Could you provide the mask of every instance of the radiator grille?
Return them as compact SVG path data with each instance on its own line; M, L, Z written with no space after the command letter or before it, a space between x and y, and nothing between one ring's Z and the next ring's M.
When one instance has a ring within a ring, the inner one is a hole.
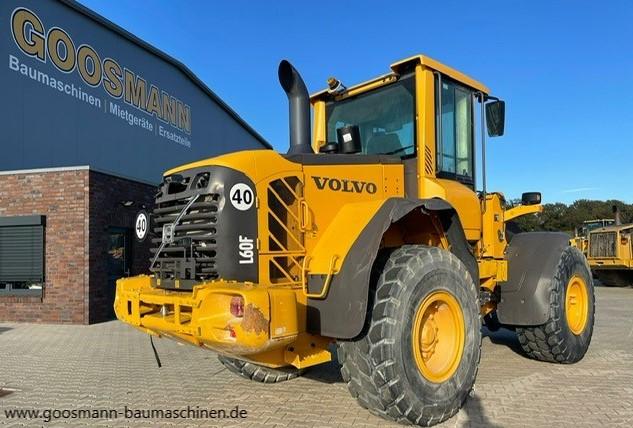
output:
M268 200L268 261L269 277L272 283L281 284L297 284L300 278L301 270L301 262L305 254L304 235L300 225L300 202L303 192L301 181L296 177L292 176L272 181L269 185L267 194Z
M216 240L219 194L201 195L190 207L175 227L174 242L163 247L152 270L162 279L178 279L200 281L216 279L218 275L216 259L218 249ZM188 203L190 198L185 198L158 204L153 213L154 228L153 228L156 238L152 239L154 246L151 250L153 257L159 249L162 241L163 226L174 222L177 217Z
M590 257L599 258L612 257L616 257L616 246L617 232L595 232L590 234L589 251Z

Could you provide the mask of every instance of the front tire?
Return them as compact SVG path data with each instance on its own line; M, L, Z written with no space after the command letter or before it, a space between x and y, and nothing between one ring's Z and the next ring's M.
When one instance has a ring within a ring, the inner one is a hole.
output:
M237 359L220 355L218 355L219 361L230 371L246 379L262 383L277 383L293 379L301 375L303 371L293 367L274 369Z
M372 277L373 305L364 334L359 340L341 343L338 350L342 376L351 394L361 406L381 417L403 423L427 426L442 422L455 414L465 401L474 384L480 356L481 338L478 289L464 264L452 253L436 248L418 245L402 246L392 252L385 261L376 263Z
M517 327L518 338L522 348L529 357L537 360L562 363L575 363L583 358L590 344L593 330L595 309L595 299L591 272L583 255L577 248L567 247L562 253L550 288L549 317L548 321L543 325L531 327Z

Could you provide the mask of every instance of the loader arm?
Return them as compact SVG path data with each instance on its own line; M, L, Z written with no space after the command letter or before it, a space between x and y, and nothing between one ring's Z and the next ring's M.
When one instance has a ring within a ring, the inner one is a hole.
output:
M504 221L507 222L524 215L535 213L539 213L543 211L543 206L540 204L536 205L520 205L505 211L504 216Z

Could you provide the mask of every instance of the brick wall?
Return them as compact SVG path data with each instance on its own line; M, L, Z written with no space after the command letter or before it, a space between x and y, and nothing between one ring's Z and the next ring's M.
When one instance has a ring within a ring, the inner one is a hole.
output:
M35 172L0 176L0 216L37 215L46 215L45 240L45 285L42 297L26 297L0 296L0 321L15 321L57 323L95 323L113 318L112 301L114 294L113 284L108 279L107 257L109 233L112 227L128 228L132 261L129 274L146 273L149 265L149 240L140 245L134 240L132 228L134 217L143 203L151 210L155 187L85 169L67 171ZM129 208L124 207L119 203L126 200L135 201L135 205Z
M45 240L45 285L42 297L20 297L0 296L0 320L61 323L87 323L85 307L87 275L86 263L87 259L86 249L88 224L87 218L88 202L86 195L88 188L88 170L68 171L6 175L0 175L0 216L36 215L46 215Z

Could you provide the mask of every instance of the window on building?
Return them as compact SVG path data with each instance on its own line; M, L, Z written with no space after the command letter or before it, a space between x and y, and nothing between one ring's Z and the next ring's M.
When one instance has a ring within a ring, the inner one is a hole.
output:
M445 178L454 179L469 185L474 185L473 142L474 138L473 121L473 95L471 91L447 79L443 79L441 85L441 96L437 95L437 125L441 129L438 135L437 159L439 175ZM441 98L441 107L439 100Z
M44 282L44 260L45 216L30 216L0 217L0 295L26 295L41 296Z

